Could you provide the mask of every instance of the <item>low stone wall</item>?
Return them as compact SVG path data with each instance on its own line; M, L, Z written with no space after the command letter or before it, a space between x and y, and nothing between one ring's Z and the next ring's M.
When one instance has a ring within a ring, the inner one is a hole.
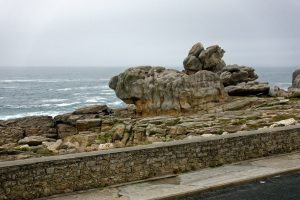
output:
M300 149L300 125L285 127L247 132L214 137L206 139L199 139L179 141L152 145L115 149L99 152L82 153L23 160L4 162L0 162L0 199L31 199L61 193L106 186L171 174L185 172L202 168L219 166L223 164L282 153L289 152Z

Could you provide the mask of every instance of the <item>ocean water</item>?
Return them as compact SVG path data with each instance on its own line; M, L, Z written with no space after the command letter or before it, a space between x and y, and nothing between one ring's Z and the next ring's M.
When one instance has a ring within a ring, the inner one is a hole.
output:
M101 67L22 67L8 67L6 68L0 67L0 118L1 120L26 116L39 115L49 115L53 116L72 111L76 108L89 105L100 104L106 104L111 107L123 107L125 105L108 86L109 78L122 72L126 68L118 67L111 68ZM286 89L291 85L292 73L296 68L294 67L271 68L257 67L256 70L259 76L259 81L269 82L269 84L278 86ZM182 69L180 67L176 69Z
M49 115L53 116L72 111L76 108L89 105L98 104L106 104L112 107L119 107L124 106L123 102L116 97L114 91L109 88L108 84L110 77L116 75L124 70L124 68L111 68L89 67L35 67L17 68L0 68L0 119L7 119L25 116L40 115Z

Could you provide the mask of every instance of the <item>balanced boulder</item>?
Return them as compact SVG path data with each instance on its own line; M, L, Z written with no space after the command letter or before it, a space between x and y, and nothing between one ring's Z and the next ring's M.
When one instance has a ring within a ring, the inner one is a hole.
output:
M189 52L187 57L184 59L183 63L185 71L188 74L193 74L201 70L206 70L214 72L218 72L219 71L226 65L222 58L225 52L220 46L216 45L211 46L205 49L204 49L203 45L199 42L192 46L192 47Z
M205 70L201 70L194 74L190 75L174 70L161 67L141 66L142 67L130 68L118 75L112 78L109 83L109 87L115 90L117 96L127 104L135 104L137 114L148 115L166 113L175 113L195 108L199 108L208 102L224 100L225 95L223 86L218 75L210 71Z

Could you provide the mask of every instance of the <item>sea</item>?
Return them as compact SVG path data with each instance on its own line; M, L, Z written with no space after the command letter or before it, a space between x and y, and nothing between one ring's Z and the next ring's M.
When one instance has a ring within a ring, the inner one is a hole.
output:
M46 115L55 116L64 113L70 112L77 108L97 104L105 104L113 108L118 108L126 106L121 100L117 98L114 91L108 87L108 83L111 77L124 71L126 67L0 67L0 120L4 120L14 118L37 115ZM255 67L256 71L259 76L259 81L267 82L271 85L276 85L282 88L286 89L291 86L292 78L292 73L297 67ZM181 70L183 67L167 67Z

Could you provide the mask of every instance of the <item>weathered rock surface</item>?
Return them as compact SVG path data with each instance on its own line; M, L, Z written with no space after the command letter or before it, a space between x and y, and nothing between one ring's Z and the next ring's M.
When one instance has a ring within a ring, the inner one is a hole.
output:
M184 59L183 63L185 71L188 74L193 74L201 70L208 70L213 72L217 72L221 70L225 65L225 63L222 59L223 56L225 52L222 48L217 45L211 46L205 49L201 43L196 43L190 50L188 56Z
M24 130L20 129L22 128L6 126L7 127L1 127L0 125L0 146L3 145L10 143L17 143L18 141L24 137Z
M144 67L129 68L124 72L112 78L109 83L110 88L114 89L118 97L128 104L135 104L137 113L141 114L176 113L200 107L209 102L223 100L225 96L222 84L218 75L210 71L202 70L194 74L190 75L180 72L176 70L166 69L162 67L158 67L142 66Z
M277 86L270 86L269 92L268 95L272 97L289 97L289 96L288 92L282 89Z
M293 81L292 87L295 88L300 88L300 74L298 74Z
M54 126L54 122L51 116L29 116L31 117L26 117L8 120L4 121L4 126L18 128L23 130L25 136L38 136L53 137L57 136L57 132Z
M293 98L299 98L300 96L300 88L292 88L292 87L288 89L288 97Z
M78 132L77 131L76 127L66 124L58 124L57 127L58 134L58 138L61 138L62 139L68 136L74 135Z
M76 123L76 128L78 132L85 131L99 131L101 130L101 126L102 120L100 119L86 119L84 120L78 120Z
M94 106L89 106L76 109L72 114L77 115L94 114L104 115L108 115L112 113L112 110L111 109L106 106L108 105L92 105Z
M18 144L22 145L27 144L30 146L35 146L40 145L44 142L54 142L57 140L49 138L48 138L41 136L28 136L30 137L26 137L18 141Z
M92 105L94 106L89 106L76 109L74 112L60 115L54 117L54 121L57 127L58 137L61 138L65 138L65 137L73 135L78 134L79 131L85 131L88 129L84 127L84 120L88 120L87 121L95 119L97 121L100 117L105 116L111 115L113 114L113 110L109 108L105 105ZM124 111L125 114L128 114L129 112ZM82 124L78 124L81 120Z
M236 85L232 85L225 87L225 90L229 95L234 96L239 96L258 95L268 95L270 87L267 83L260 83L255 81L251 81L246 83L244 82L240 83Z
M297 121L293 118L289 118L291 119L287 119L276 122L269 127L272 128L284 126L288 126L295 125L297 124Z
M247 82L256 80L258 77L253 68L244 66L234 65L228 65L222 69L220 77L224 85L224 86L235 85L242 82Z
M26 142L27 144L19 146L13 143L0 146L0 160L5 160L22 159L30 157L37 157L58 154L64 154L99 150L139 145L198 137L207 137L233 133L238 131L255 130L260 128L269 127L280 122L280 124L275 126L290 125L300 122L300 102L297 98L291 100L280 97L273 98L253 97L230 97L230 101L220 104L216 103L208 110L199 110L189 114L181 113L175 116L173 115L142 117L131 116L126 118L115 115L116 114L101 116L101 120L100 129L96 130L88 125L80 132L75 128L77 134L66 136L62 139L55 140L47 138L43 138L38 140L31 140L32 143ZM296 121L289 122L292 120L285 120L293 118ZM87 124L89 120L85 118ZM94 124L98 127L99 124Z
M298 69L294 71L292 75L292 87L295 88L300 88L300 81L299 83L300 79L300 75L299 77L300 73L300 69Z

